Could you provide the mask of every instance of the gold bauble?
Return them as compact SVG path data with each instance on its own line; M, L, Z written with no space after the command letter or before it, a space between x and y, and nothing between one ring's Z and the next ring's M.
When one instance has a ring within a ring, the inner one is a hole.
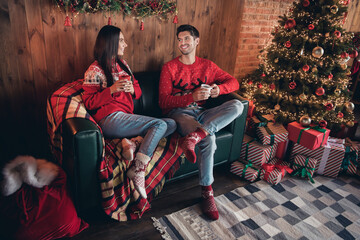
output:
M315 67L313 67L312 70L312 72L317 72L319 70Z
M278 63L279 61L279 59L277 58L273 60L275 61L273 62Z
M328 31L326 34L325 32L325 37L329 37L330 35L330 33Z
M347 68L347 64L341 64L341 68L342 70L346 70Z
M299 121L300 123L303 127L307 127L310 126L312 120L311 119L309 116L302 116Z
M274 107L274 108L276 111L280 110L281 106L278 104L277 103Z
M300 94L299 97L300 100L305 101L307 98L308 97L304 94Z
M318 58L320 58L324 53L324 49L322 47L319 46L315 47L312 51L312 56Z
M354 103L350 102L347 102L343 105L345 105L346 111L351 112L353 111L355 107Z
M334 14L336 14L338 11L338 6L336 5L334 5L330 7L330 12Z
M345 124L349 127L353 127L354 126L354 122L353 121L349 121Z
M334 94L337 96L339 96L341 93L341 89L337 88L334 90Z

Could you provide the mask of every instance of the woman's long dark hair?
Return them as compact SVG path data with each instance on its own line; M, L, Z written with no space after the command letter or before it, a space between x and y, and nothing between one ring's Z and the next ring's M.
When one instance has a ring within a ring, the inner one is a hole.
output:
M114 59L119 64L121 68L131 76L132 76L132 73L120 59L118 55L119 37L121 29L117 27L109 25L105 25L107 26L102 27L98 34L94 48L94 56L95 60L99 63L105 74L107 82L107 87L109 87L115 82L111 73L112 71L112 64L114 63Z

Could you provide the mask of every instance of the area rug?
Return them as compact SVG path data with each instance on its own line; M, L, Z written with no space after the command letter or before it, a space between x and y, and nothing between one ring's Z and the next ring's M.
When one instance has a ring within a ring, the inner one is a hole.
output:
M199 204L189 207L157 219L153 218L154 226L161 232L163 239L222 239L328 239L360 239L360 182L357 178L343 177L335 179L317 176L314 184L298 178L289 178L276 185L270 185L266 182L260 181L239 188L215 198L220 216L217 221L210 221L202 214Z

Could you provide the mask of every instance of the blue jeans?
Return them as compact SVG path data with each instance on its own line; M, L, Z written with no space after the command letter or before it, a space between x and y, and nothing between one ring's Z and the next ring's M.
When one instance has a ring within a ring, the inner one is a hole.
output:
M193 109L189 108L176 108L169 112L168 117L173 118L177 124L179 133L184 136L194 131L199 127L207 131L210 134L197 144L199 149L199 153L197 157L197 162L199 170L199 182L201 186L208 186L212 184L214 180L213 176L214 156L216 148L216 139L214 134L229 124L237 117L242 114L244 106L239 100L230 100L217 107L207 109L197 108Z
M131 114L126 113L122 112L115 112L100 120L99 124L106 138L127 138L139 136L143 136L143 140L139 148L138 152L142 153L150 157L152 156L161 138L166 137L171 134L176 130L176 124L174 120L167 118L160 119L141 115Z

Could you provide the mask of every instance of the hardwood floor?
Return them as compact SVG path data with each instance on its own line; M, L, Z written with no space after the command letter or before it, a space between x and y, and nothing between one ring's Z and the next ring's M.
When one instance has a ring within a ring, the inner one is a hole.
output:
M75 240L117 240L121 239L134 240L155 240L162 239L160 234L153 226L152 217L158 218L192 205L199 203L200 199L200 188L198 184L198 176L196 175L188 178L165 184L163 191L151 203L152 209L144 214L142 218L138 220L126 222L119 222L111 220L108 216L104 216L101 212L95 213L95 210L90 216L84 216L84 218L90 225L89 229L70 239ZM245 186L248 182L243 181L238 177L230 173L228 167L219 167L214 170L215 181L213 185L215 197L216 196L223 194L241 186Z

